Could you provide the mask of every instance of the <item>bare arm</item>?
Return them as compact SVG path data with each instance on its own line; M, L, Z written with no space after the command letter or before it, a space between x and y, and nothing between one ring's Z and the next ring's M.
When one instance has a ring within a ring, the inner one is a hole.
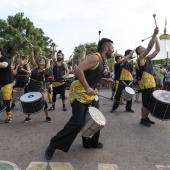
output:
M33 67L37 67L38 66L35 60L34 55L33 45L31 43L29 44L31 51L31 62L33 66Z
M6 68L8 66L8 62L3 61L5 62L0 62L0 68Z
M86 51L87 51L85 46L82 48L84 49L82 55L81 61L83 61L85 59L86 55Z
M76 73L76 75L80 82L83 86L85 89L87 94L91 95L95 95L95 91L91 88L89 86L88 82L87 82L85 77L84 72L85 71L92 68L92 67L96 65L99 60L97 55L92 55L88 57L83 61L83 62L79 64L75 71Z
M154 29L154 32L152 37L148 45L148 46L145 51L140 54L139 58L139 62L140 64L144 64L145 60L145 56L146 57L153 47L156 39L156 35L157 35L159 31L158 27Z
M130 52L129 55L128 55L122 59L121 58L120 63L122 63L128 60L128 59L132 59L132 58L134 51L134 50Z
M66 71L67 76L69 74L69 70L67 65L68 64L64 63L64 67Z
M151 60L152 59L155 57L157 57L155 56L159 53L160 49L159 41L158 40L156 36L155 49L155 50L150 56Z

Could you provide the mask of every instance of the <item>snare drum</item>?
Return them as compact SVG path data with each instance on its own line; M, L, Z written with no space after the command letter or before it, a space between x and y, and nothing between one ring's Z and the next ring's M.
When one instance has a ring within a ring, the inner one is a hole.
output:
M15 100L19 100L20 98L24 93L24 89L22 88L14 88L13 91L13 99Z
M131 87L126 87L124 88L126 89L122 90L122 94L121 95L123 99L127 100L131 100L132 96L136 93L135 92Z
M80 132L82 135L83 136L89 138L93 136L96 132L104 127L106 123L106 120L104 116L99 110L94 107L89 107L88 111L86 113L85 124L81 130Z
M6 108L6 107L3 101L2 92L0 90L0 112L4 111Z
M170 92L165 90L157 90L153 92L151 98L149 105L149 108L148 109L153 117L163 120L169 120L170 118Z
M21 96L20 98L22 109L25 114L35 114L39 112L44 109L44 103L43 98L41 93L37 92L30 92L28 93L27 93Z

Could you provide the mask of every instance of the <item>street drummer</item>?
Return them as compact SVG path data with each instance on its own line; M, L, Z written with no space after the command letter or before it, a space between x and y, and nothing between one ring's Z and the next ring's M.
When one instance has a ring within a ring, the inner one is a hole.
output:
M66 81L62 78L64 75L68 75L69 73L69 71L67 65L63 60L63 54L61 50L60 49L57 53L57 61L54 62L53 67L53 77L54 75L55 82L52 83L53 92L52 99L52 105L49 110L50 111L55 110L56 95L59 94L61 95L63 107L63 111L67 111L65 103L65 98L66 100L65 93Z
M139 84L139 86L142 91L142 105L143 103L141 110L141 119L140 124L141 124L148 127L152 126L150 125L156 123L152 121L151 121L148 116L149 114L149 109L148 111L149 103L150 99L156 85L155 80L153 76L153 71L152 62L151 60L158 54L160 50L160 46L157 37L159 30L157 26L154 30L154 32L150 41L147 48L142 47L144 46L139 46L136 48L136 52L138 56L139 55L138 61L139 69L141 72ZM148 55L148 54L151 50L153 47L155 43L155 51L151 53L153 54Z
M129 86L127 87L132 87L133 82L133 78L132 74L133 70L133 65L132 58L134 51L129 49L125 51L125 57L119 61L121 67L121 71L119 81L118 88L115 95L114 100L115 100L112 108L111 112L114 112L119 106L121 96L122 92L125 88L125 87ZM126 111L128 112L132 112L132 113L134 112L131 107L132 107L132 98L129 100L127 100L126 107Z
M10 103L11 99L13 86L12 87L12 83L13 77L12 79L11 65L9 61L5 56L4 58L5 53L3 49L3 48L0 47L0 79L1 77L0 84L0 90L2 94L2 96L6 109L7 119L6 117L5 123L10 123L12 120L12 115L10 107ZM0 111L1 113L1 109Z
M14 76L16 76L16 83L14 87L12 88L21 88L26 89L26 87L28 84L29 79L29 75L31 72L29 64L27 62L27 57L25 56L20 56L19 64L16 67L13 71L12 70ZM11 111L15 106L15 101L14 99L11 106ZM26 92L25 90L24 93Z
M111 58L111 56L114 51L113 42L108 39L104 38L99 41L98 46L98 52L94 54L90 55L88 55L84 61L80 63L76 69L76 71L77 79L73 81L73 82L70 88L69 97L72 108L72 115L70 119L64 127L64 129L59 132L51 139L50 143L45 152L45 156L47 160L51 159L56 149L59 149L65 152L68 152L68 150L83 126L85 122L85 118L86 112L88 109L89 105L93 100L96 93L95 90L103 74L104 70L104 63L105 63L107 59ZM87 141L85 137L83 137L83 146L86 148L102 148L103 144L97 141L99 141L100 130L93 135L93 136L90 141L90 147L89 144L89 139L88 137ZM106 79L104 80L109 81L113 82L114 81L110 78L111 79Z
M38 92L42 93L45 107L44 106L44 110L46 117L46 121L49 123L53 122L52 121L48 114L48 107L47 103L45 99L44 92L44 85L43 87L44 82L44 78L46 74L47 74L50 67L50 63L52 59L48 60L48 62L46 65L46 58L42 56L43 57L39 57L39 60L36 62L34 58L34 49L32 44L29 44L31 52L31 62L34 68L31 72L30 81L28 84L28 89L27 87L28 92ZM31 121L31 114L28 114L24 121L24 122L28 122Z

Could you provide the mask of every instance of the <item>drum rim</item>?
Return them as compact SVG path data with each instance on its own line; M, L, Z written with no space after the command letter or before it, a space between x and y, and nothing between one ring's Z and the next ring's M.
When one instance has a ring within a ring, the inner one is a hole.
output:
M22 96L29 93L33 93L34 92L29 92L24 94L18 99L22 102L25 103L29 103L32 101L22 101L21 98ZM33 101L32 102L35 102L43 98L42 94L40 92L36 92L36 93L40 93L41 95L41 97Z
M170 103L166 103L156 98L153 94L155 91L152 93L152 97L158 101L165 104L170 105Z

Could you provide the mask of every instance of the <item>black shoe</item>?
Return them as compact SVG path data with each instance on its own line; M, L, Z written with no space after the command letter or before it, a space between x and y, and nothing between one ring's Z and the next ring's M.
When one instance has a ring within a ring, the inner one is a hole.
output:
M47 160L51 160L55 151L54 149L50 149L48 146L45 151L45 157Z
M127 113L128 112L134 113L134 110L130 109L126 109Z
M111 97L110 100L113 100L113 97Z
M55 110L55 107L53 106L49 108L49 111Z
M30 122L31 120L31 118L25 117L27 118L23 121L26 122Z
M145 126L150 127L152 125L149 123L148 122L146 119L141 119L140 124L144 125Z
M112 113L118 108L112 108L112 110L110 112Z
M15 106L15 103L12 103L11 108L12 111Z
M154 124L156 123L152 121L148 118L145 119L147 120L149 124Z
M46 121L49 123L53 122L52 121L50 117L46 117Z
M103 148L103 144L100 142L98 142L98 144L96 146L92 145L93 149L94 148L100 149Z
M67 111L66 107L63 107L63 111Z

